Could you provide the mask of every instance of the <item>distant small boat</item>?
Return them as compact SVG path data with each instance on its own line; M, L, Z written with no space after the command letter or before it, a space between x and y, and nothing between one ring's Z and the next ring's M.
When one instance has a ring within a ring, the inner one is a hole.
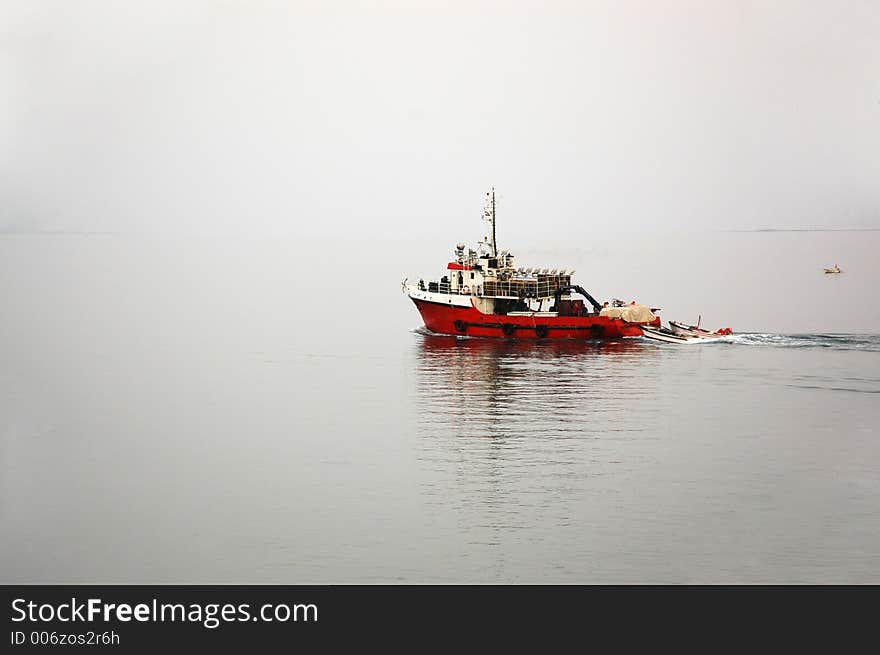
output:
M714 332L700 328L699 323L695 326L671 320L670 319L669 324L673 333L683 336L687 336L706 339L725 337L733 333L730 328L722 328Z
M838 265L836 264L831 268L824 268L824 273L827 274L838 274L842 272Z

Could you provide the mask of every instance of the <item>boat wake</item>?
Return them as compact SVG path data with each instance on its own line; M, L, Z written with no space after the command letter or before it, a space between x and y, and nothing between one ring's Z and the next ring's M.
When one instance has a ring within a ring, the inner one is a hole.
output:
M464 340L481 339L481 337L475 337L467 335L450 335L434 332L423 326L410 329L410 332L427 337L440 337L448 339ZM490 338L490 340L498 340L494 339Z
M880 352L880 335L844 334L791 334L742 333L711 340L706 343L721 343L770 347L795 348L822 348L845 351Z

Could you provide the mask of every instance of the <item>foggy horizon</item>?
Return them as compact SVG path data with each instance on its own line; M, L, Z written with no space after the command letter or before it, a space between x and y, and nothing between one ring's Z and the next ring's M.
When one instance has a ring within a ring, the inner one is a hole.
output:
M110 3L9 3L2 11L0 78L9 94L0 118L0 232L21 231L321 236L478 237L482 196L492 184L502 197L498 217L507 240L522 244L536 230L579 237L608 230L880 229L880 9L865 2L707 3L553 3L550 7L486 3L410 8L391 3L337 5L190 1L118 7Z

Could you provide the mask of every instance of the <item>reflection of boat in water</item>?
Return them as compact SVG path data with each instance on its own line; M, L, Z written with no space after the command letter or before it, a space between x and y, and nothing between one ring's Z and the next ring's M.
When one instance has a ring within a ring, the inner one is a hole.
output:
M838 265L836 264L831 268L825 268L824 271L825 274L838 274L842 272Z
M571 522L569 507L595 502L594 489L604 489L603 481L630 472L656 444L652 423L663 421L669 400L661 369L670 362L661 349L644 343L643 339L597 340L465 338L432 334L422 327L411 332L406 393L414 399L413 410L388 419L409 421L413 436L406 448L424 474L419 483L421 501L430 515L442 516L451 508L471 508L455 514L455 531L476 544L527 543L545 538L547 521ZM516 566L502 557L494 566Z
M573 271L516 267L512 253L497 248L495 236L495 199L494 190L488 195L483 217L491 223L491 240L487 237L474 249L468 249L460 242L455 249L455 259L446 265L447 274L435 281L402 284L403 290L415 304L427 328L436 334L507 338L592 340L642 336L641 325L660 326L659 310L632 302L627 305L621 302L600 304L585 288L572 283ZM573 293L584 298L572 298Z
M659 377L651 373L660 361L658 349L648 346L640 339L606 340L554 340L464 338L434 334L419 328L414 334L415 382L413 388L420 400L419 418L431 435L496 436L520 436L523 424L540 425L547 432L570 436L571 430L590 429L591 421L584 422L583 409L586 403L597 413L623 411L624 403L644 399L660 386ZM607 432L607 427L595 427L600 432Z

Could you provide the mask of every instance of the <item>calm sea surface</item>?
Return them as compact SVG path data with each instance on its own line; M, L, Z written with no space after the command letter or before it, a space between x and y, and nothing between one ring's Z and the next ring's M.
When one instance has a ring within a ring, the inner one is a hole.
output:
M172 239L95 235L0 235L0 492L0 582L284 583L361 582L880 582L880 266L880 232L696 234L673 238L598 239L582 248L533 247L518 253L522 265L566 266L600 300L618 297L663 306L663 317L730 327L739 334L719 342L682 346L641 342L522 342L441 337L423 333L417 311L400 292L400 279L440 273L451 244L305 243L293 240ZM838 262L845 273L824 277L821 268Z

